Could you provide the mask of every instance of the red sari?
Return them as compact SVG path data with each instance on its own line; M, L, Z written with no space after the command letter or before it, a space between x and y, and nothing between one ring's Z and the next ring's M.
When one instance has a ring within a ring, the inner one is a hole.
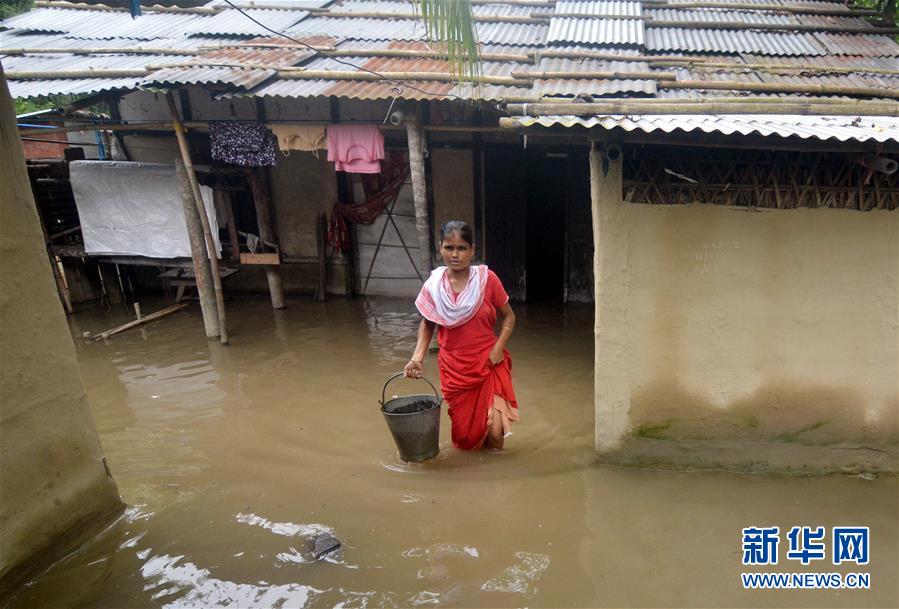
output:
M474 316L464 324L453 328L438 326L439 355L438 360L442 391L447 402L452 425L452 442L458 449L474 450L482 447L486 439L490 419L495 416L502 416L504 434L510 427L510 423L518 420L518 407L511 379L512 360L509 352L504 350L504 360L495 366L489 361L489 354L497 340L494 330L498 309L507 303L509 298L500 280L492 271L488 271L484 299ZM503 400L494 400L497 395Z

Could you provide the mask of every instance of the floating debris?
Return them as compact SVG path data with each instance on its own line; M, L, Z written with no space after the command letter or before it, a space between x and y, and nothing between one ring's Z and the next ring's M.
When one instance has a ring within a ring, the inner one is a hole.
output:
M315 559L319 559L331 552L341 547L340 541L335 537L329 534L323 534L318 536L314 540L314 544L313 555Z

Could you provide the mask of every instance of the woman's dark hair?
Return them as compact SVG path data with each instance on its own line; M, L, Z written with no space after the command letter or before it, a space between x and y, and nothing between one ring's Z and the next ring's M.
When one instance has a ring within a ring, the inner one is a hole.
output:
M474 246L473 230L466 222L455 220L446 222L442 225L440 233L441 237L441 242L451 236L453 233L458 232L460 237L471 246Z

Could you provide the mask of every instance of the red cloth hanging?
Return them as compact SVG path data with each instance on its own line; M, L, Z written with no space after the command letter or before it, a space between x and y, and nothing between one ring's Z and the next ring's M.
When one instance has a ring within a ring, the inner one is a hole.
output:
M340 252L348 251L350 247L349 235L346 219L355 223L370 225L382 213L394 198L403 184L408 173L408 166L404 154L397 152L391 152L388 158L382 161L382 171L378 174L364 175L362 183L366 196L366 201L359 204L347 204L339 202L333 206L329 224L328 243Z

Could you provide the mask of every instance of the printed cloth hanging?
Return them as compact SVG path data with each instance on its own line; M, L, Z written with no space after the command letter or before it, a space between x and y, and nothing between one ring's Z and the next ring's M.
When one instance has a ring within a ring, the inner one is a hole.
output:
M213 160L233 165L248 167L276 166L276 138L267 128L264 123L256 121L209 121L209 130L211 149L211 156Z
M327 129L328 141L328 160L335 163L335 170L353 173L374 174L382 172L379 161L385 158L383 136L376 125L329 125Z
M324 126L288 125L273 125L269 125L277 140L279 149L286 156L293 150L314 152L317 157L317 150L327 149L327 139Z

